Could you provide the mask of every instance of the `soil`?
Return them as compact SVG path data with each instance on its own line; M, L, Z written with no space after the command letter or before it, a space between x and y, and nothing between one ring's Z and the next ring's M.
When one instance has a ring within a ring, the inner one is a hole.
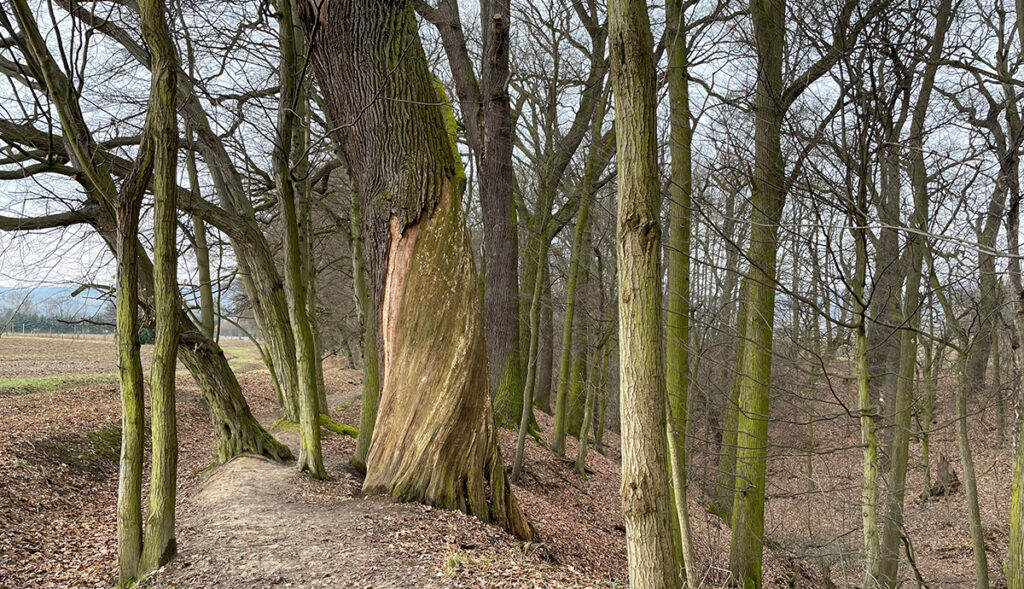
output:
M178 393L180 453L177 557L146 581L148 587L563 587L625 586L626 582L625 535L619 500L618 437L606 432L604 453L588 454L589 479L580 481L571 464L533 441L527 444L524 476L514 491L540 540L524 544L493 526L456 512L359 496L362 476L346 463L355 446L352 438L324 430L324 454L330 481L314 481L296 473L293 467L246 456L210 469L213 446L208 414L190 377L179 373ZM111 587L117 558L115 520L119 399L116 383L91 383L66 390L0 395L0 587ZM837 381L834 394L823 384L800 383L790 374L775 380L794 384L775 393L766 513L765 587L855 587L860 584L859 460L857 421L836 415L837 401L853 394ZM961 587L973 581L963 491L925 501L916 498L923 485L919 443L913 442L905 519L918 566L930 587ZM992 580L998 585L1007 545L1011 448L994 434L992 407L978 407L970 422ZM718 518L705 512L701 481L713 480L714 448L700 424L695 424L692 439L690 510L703 587L724 586L731 530ZM51 345L0 338L0 358L13 349L32 357L28 374L49 375L64 368L99 373L117 370L110 350L88 345ZM268 372L255 363L253 351L237 347L231 354L251 408L268 428L279 413ZM358 424L360 374L330 360L325 368L332 418L339 423ZM959 475L948 382L940 388L932 442L933 470L943 453ZM814 394L816 454L811 475L806 474L806 392ZM515 432L501 431L500 439L506 462L515 448ZM536 411L542 439L550 442L552 418ZM274 430L273 434L296 449L295 430ZM906 560L900 570L908 586L915 585ZM566 456L575 457L577 443L569 437Z

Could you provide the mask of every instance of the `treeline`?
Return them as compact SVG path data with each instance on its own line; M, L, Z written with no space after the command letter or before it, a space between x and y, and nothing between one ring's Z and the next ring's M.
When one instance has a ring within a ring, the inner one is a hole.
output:
M11 333L38 334L108 334L113 332L113 325L100 322L91 317L68 313L46 314L35 312L23 312L8 309L0 312L0 332Z

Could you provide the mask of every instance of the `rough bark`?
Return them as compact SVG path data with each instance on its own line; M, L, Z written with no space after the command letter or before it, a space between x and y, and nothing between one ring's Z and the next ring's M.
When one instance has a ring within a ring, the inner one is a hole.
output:
M180 326L178 316L181 311L177 280L177 150L178 130L175 100L177 56L165 17L166 8L163 0L139 0L143 36L151 54L151 85L145 130L153 143L154 257L155 340L151 370L151 480L140 571L145 574L165 564L175 553L175 516L178 450L175 387L175 377Z
M312 60L330 116L340 126L337 135L361 200L365 252L374 301L375 320L379 322L382 392L376 425L368 456L364 493L386 493L396 498L455 508L497 523L523 539L532 534L507 481L492 421L483 318L466 226L460 207L465 180L453 140L455 121L429 71L418 33L412 2L332 0L326 3L303 0L300 8L310 42Z
M316 350L308 316L307 285L303 280L303 252L299 221L298 187L292 172L293 149L297 128L301 123L296 116L297 105L305 99L299 76L302 70L301 53L296 50L298 37L293 0L278 0L280 68L279 74L280 92L276 137L273 154L274 175L280 203L285 257L285 285L288 295L289 318L295 344L299 411L300 449L297 466L299 470L319 479L326 478L322 457L320 434L320 402L316 368Z
M638 0L610 0L608 7L610 58L616 109L618 207L617 250L619 287L620 399L622 426L622 492L630 585L639 588L673 587L679 584L673 549L669 512L664 359L662 347L660 190L657 169L656 132L656 84L651 31L646 4Z
M139 350L139 330L138 259L141 246L138 241L138 229L142 192L129 185L122 190L117 207L117 231L115 255L117 260L116 297L116 341L122 412L122 428L117 511L119 581L122 586L130 585L139 576L143 537L141 497L144 435L144 396L143 371Z
M736 473L732 519L733 536L730 553L730 570L733 582L745 589L760 589L764 528L765 477L775 302L776 259L778 248L778 229L785 200L785 173L780 140L782 121L784 115L782 76L785 12L785 0L755 1L750 2L758 59L758 74L755 98L755 159L753 175L750 242L747 256L750 262L745 281L748 308L743 332L747 340L739 370L740 385L738 403Z
M349 462L365 474L366 468L366 460L372 439L376 420L380 388L380 379L377 352L377 326L374 320L373 305L366 281L365 262L362 245L361 215L357 191L353 190L350 219L351 225L350 229L352 248L353 278L355 297L363 333L363 360L364 372L360 411L360 422L356 448Z

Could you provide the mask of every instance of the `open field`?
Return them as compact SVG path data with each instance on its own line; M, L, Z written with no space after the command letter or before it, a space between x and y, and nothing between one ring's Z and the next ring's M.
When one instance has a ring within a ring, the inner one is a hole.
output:
M90 384L113 383L117 381L117 360L113 339L109 336L85 336L73 339L69 337L7 334L0 338L0 395L65 390ZM232 366L239 373L263 367L258 348L249 340L225 340L222 347ZM152 358L152 346L141 346L141 356L144 367L148 371ZM178 371L184 375L184 367L179 364Z

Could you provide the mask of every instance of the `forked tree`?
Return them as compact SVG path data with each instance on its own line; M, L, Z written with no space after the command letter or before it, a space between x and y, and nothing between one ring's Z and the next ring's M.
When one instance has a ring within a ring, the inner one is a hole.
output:
M508 483L493 424L481 304L461 201L466 178L454 142L455 120L442 92L427 66L412 1L304 0L300 5L314 69L361 203L364 245L375 320L380 327L379 352L382 386L377 420L366 463L364 491L461 510L500 525L523 539L532 535Z

